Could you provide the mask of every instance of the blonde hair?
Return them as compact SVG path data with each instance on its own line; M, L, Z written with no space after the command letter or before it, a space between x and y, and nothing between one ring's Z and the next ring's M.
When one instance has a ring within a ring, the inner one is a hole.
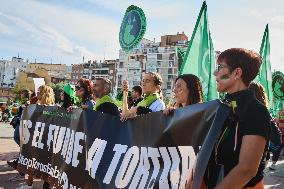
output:
M43 85L38 88L38 91L41 98L37 100L39 104L48 106L50 105L54 105L55 103L54 93L52 88L46 85Z

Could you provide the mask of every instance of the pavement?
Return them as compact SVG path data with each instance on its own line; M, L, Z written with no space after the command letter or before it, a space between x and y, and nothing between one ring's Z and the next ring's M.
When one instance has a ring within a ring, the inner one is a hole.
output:
M10 181L9 179L17 175L18 172L9 166L7 164L7 160L10 160L15 158L18 157L20 149L18 145L14 142L13 137L14 130L13 127L8 124L6 124L2 122L0 122L0 189L15 189L20 186L26 183L24 182L26 181ZM33 188L36 189L41 189L42 187L43 182L39 179L35 179L34 181Z
M15 143L13 139L13 135L14 129L8 124L0 122L0 189L14 189L25 183L25 181L14 181L12 183L9 179L17 174L17 171L8 166L6 161L14 158L18 156L19 152L19 146ZM265 189L284 189L284 157L281 157L279 161L277 162L275 171L272 171L267 168L264 170L265 178L264 176ZM42 188L43 181L35 178L33 186L34 189L38 189ZM271 164L271 162L268 162L268 168Z

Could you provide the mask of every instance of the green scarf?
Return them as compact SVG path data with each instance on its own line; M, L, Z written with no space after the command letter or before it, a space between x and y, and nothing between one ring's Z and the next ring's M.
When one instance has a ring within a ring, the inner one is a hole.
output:
M110 96L106 95L104 96L98 100L97 99L96 103L94 107L95 112L96 111L98 107L102 104L106 102L108 102L112 103L116 105L115 101L110 97Z
M81 97L77 97L76 95L77 99L75 104L79 107L81 107L82 103L82 101L83 101Z
M159 94L157 93L152 93L152 94L145 96L143 100L137 104L137 106L144 107L148 107L155 101L160 98Z

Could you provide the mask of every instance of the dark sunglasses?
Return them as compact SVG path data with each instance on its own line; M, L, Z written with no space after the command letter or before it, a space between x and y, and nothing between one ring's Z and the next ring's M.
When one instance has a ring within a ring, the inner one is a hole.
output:
M81 87L79 86L75 86L75 91L77 91L81 89Z

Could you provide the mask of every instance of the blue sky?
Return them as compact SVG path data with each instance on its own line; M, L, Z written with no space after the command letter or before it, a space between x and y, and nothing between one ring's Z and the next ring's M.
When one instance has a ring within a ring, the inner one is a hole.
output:
M141 1L115 0L111 1L107 0L40 0L34 1L10 0L1 2L0 13L0 58L6 59L10 59L18 54L25 59L32 61L37 60L37 62L56 63L73 64L81 62L84 55L86 59L95 59L99 60L104 58L109 59L118 58L118 53L119 47L118 36L120 24L126 9L129 5L134 4L142 8L147 18L147 30L145 34L145 38L160 40L160 35L173 34L184 31L190 37L202 3L202 0L145 0ZM284 0L252 0L248 1L242 0L237 1L229 0L207 0L208 14L210 31L211 31L215 50L223 50L233 47L242 47L254 50L258 52L260 47L262 37L266 23L269 23L270 29L271 57L272 69L284 71L284 55L283 51L284 37Z

